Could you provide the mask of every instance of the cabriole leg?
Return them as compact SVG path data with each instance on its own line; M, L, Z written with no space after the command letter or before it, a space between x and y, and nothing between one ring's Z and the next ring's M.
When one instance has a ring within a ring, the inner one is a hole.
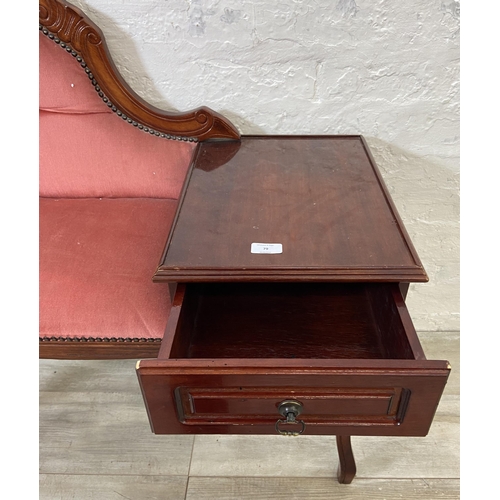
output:
M351 444L351 436L336 436L339 457L338 478L339 483L346 484L351 483L356 473L356 466Z

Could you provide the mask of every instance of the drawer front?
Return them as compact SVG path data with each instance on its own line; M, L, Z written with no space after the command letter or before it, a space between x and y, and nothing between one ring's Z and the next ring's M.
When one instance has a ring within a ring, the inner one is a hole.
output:
M344 421L363 423L400 424L403 420L410 391L400 388L384 388L363 389L349 388L327 389L303 388L297 391L292 387L284 387L280 389L270 389L259 387L231 387L225 388L177 387L174 392L179 420L185 425L237 425L274 424L277 420L279 403L290 399L301 404L301 420L313 425L334 425Z
M210 363L197 360L146 360L139 363L137 371L153 432L158 434L183 433L239 433L272 434L277 432L275 425L278 419L283 419L278 410L280 403L286 400L294 400L302 406L302 412L298 418L304 422L303 434L332 434L422 436L427 434L448 376L449 368L445 361L410 361L376 360L367 362L329 361L308 360L317 367L299 367L303 360L288 360L286 368L270 367L271 360L251 360L252 366L242 366L241 360L214 360ZM280 424L282 429L296 431L293 424Z

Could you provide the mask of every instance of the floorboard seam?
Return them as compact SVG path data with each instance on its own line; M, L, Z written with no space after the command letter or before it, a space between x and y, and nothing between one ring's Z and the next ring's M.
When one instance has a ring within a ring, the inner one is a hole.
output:
M111 476L118 477L156 477L189 478L189 475L179 474L150 474L132 473L128 474L110 473L106 474L96 473L75 473L53 472L46 472L40 471L38 475L70 476L81 477L79 476L100 477L100 476L107 477Z
M214 476L190 475L188 481L192 478L211 479L303 479L301 480L310 479L329 479L337 481L337 478L333 476L329 477L330 476L260 476L258 475L246 476L226 475ZM356 476L355 480L358 481L363 480L398 481L421 480L428 480L432 481L437 480L460 480L460 477L396 477L360 477Z
M460 332L460 330L417 330L417 333L422 334L420 333L427 334L459 334Z
M188 490L189 492L189 486L190 478L188 475L186 482L184 498L184 500L187 500Z
M196 435L194 435L193 438L191 449L190 459L188 469L188 478L190 477L191 473L191 467L193 458L195 442L196 440Z

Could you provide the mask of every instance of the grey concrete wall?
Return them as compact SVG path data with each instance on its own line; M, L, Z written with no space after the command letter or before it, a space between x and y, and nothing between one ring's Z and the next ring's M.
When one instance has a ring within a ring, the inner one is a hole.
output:
M230 118L243 134L361 134L366 137L430 278L430 284L411 285L408 304L417 329L432 331L459 330L459 23L460 3L454 0L282 0L275 2L260 0L72 0L104 30L113 58L126 80L140 95L161 108L182 111L203 105L209 106Z

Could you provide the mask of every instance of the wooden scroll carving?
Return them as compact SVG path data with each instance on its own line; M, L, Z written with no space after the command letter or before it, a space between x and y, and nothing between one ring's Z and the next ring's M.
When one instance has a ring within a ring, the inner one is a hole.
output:
M63 0L39 0L39 27L43 34L47 36L76 58L88 75L90 80L101 98L118 116L146 132L169 139L193 141L202 141L212 139L238 140L240 135L236 128L226 118L207 107L201 107L184 113L166 112L151 105L136 94L120 75L111 57L102 32L82 11Z

